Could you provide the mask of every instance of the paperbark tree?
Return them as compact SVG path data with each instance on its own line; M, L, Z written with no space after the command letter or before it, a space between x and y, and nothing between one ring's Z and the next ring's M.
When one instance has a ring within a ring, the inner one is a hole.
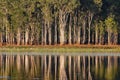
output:
M60 35L59 33L60 43L61 45L65 44L65 28L67 23L68 17L68 13L69 13L78 6L79 2L76 0L70 0L72 1L66 0L64 0L60 1L62 0L55 1L57 0L53 1L55 2L56 5L57 3L57 7L59 14L59 18L58 16L59 20L59 27L60 31L59 29ZM78 2L78 3L77 4L77 2Z
M115 1L113 0L82 0L70 0L72 1L66 0L32 0L34 1L28 0L18 0L20 1L12 0L1 0L0 3L0 44L3 45L31 45L48 45L55 44L53 45L62 44L60 45L67 44L87 44L85 43L92 44L110 44L115 45L120 43L119 32L120 18L118 17L119 15L119 0ZM112 18L110 14L114 15L114 18L113 16ZM99 27L95 27L96 24ZM109 24L112 27L108 27ZM111 17L112 19L110 22ZM107 39L105 38L108 37Z
M114 21L114 17L115 16L111 15L110 16L109 15L105 21L106 27L107 27L108 37L108 45L111 45L113 43L111 42L112 40L111 41L112 37L113 29L116 28L117 24L115 20Z

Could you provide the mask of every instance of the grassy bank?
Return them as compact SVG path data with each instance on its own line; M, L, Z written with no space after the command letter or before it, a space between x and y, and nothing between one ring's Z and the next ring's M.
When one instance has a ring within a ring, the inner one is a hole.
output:
M0 52L114 52L119 53L120 51L120 46L100 46L86 45L76 46L78 45L66 45L62 46L56 45L58 46L1 46L0 48Z

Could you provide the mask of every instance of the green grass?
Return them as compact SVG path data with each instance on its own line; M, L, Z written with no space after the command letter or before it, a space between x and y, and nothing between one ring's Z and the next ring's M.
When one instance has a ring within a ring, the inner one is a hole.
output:
M120 52L120 48L119 47L117 48L86 48L72 47L57 47L59 48L52 47L48 48L50 47L37 47L39 48L35 47L1 47L0 50L0 52L71 52L69 53L76 52L115 52L119 53Z

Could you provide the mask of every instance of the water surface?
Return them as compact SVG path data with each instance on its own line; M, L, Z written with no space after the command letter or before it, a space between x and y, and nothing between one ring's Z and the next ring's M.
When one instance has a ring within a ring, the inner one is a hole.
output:
M77 53L73 55L66 54L68 55L63 54L51 55L46 54L42 55L38 54L37 55L31 54L33 55L25 54L8 54L4 53L0 55L0 80L120 80L120 75L119 77L120 71L120 57L117 53L116 55L110 54L100 55L94 54L90 54L90 56L87 55L87 53L79 54Z

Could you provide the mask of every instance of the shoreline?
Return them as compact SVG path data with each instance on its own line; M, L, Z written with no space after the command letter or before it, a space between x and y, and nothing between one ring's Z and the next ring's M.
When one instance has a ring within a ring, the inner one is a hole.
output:
M73 47L86 48L115 48L120 47L120 45L97 45L87 44L83 45L85 44L82 45L78 44L74 44L68 45L70 44L66 45L61 45L57 44L59 45L0 45L0 48L9 47L17 47L15 48L24 47L29 47L27 48L33 47L38 48L42 47L55 48L56 47L57 48L61 47L59 48L64 47L62 48L67 47Z
M68 52L70 53L77 52L75 53L79 52L77 53L88 52L94 53L97 52L103 53L107 52L120 53L120 45L108 45L110 46L106 45L43 45L45 46L40 45L36 46L37 45L29 46L31 45L21 46L17 46L13 45L15 46L0 46L0 52L61 52L59 53L65 52L63 53Z

